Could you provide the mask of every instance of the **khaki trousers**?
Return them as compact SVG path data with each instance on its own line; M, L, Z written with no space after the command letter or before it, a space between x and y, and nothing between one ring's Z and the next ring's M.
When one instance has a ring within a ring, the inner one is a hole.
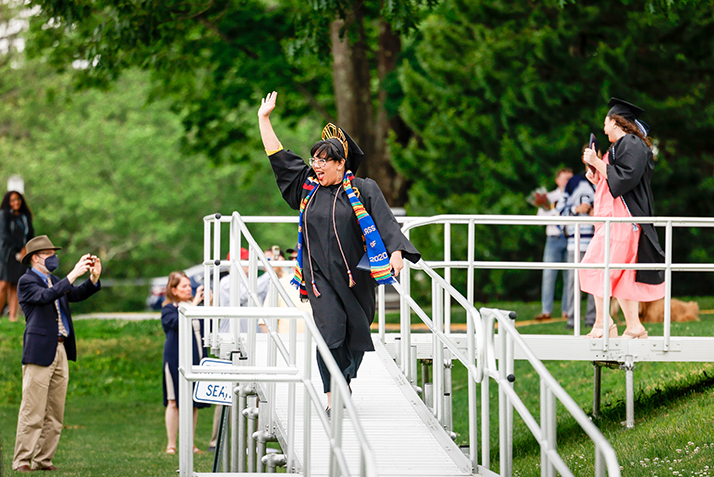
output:
M16 469L22 465L29 465L33 470L50 466L58 445L62 429L64 409L69 376L68 360L63 343L58 343L56 355L52 364L48 367L29 364L23 365L23 387L22 400L19 413L14 456L12 467Z

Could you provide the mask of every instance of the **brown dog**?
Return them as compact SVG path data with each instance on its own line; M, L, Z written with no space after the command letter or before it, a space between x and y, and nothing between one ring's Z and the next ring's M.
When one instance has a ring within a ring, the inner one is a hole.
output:
M671 322L676 322L699 321L699 305L695 301L685 302L672 298L671 301ZM656 323L664 321L664 298L653 302L639 302L639 316L642 323Z
M699 307L698 303L694 301L684 302L673 297L671 300L671 322L676 322L699 321ZM639 302L639 309L638 313L641 322L646 323L656 323L664 321L664 299L660 299L652 302ZM619 304L616 299L612 299L611 304L611 315L618 324L622 324L619 319Z

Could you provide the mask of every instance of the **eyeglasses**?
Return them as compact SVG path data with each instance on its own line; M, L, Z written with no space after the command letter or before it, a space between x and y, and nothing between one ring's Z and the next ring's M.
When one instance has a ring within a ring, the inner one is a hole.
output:
M317 166L321 168L324 168L328 161L328 159L321 158L315 157L310 157L309 162L310 166L313 167Z

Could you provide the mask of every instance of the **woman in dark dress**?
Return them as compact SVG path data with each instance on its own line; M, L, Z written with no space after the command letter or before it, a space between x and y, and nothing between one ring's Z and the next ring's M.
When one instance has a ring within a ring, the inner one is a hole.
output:
M415 263L421 258L419 253L403 234L378 185L371 179L355 178L352 173L356 171L364 154L346 132L330 124L323 129L323 139L312 147L309 167L299 156L283 148L272 128L269 116L276 104L277 92L272 92L264 99L258 113L261 136L283 197L292 208L300 211L298 266L293 283L299 287L302 299L309 299L315 322L348 383L355 377L365 351L374 351L370 330L375 314L375 291L377 285L393 283L403 266L403 257ZM329 374L318 352L317 360L330 410L331 401Z
M34 237L34 229L32 223L32 214L22 195L16 191L9 191L5 195L0 206L0 313L4 308L7 299L9 310L9 320L13 322L17 321L18 300L17 295L17 284L21 275L25 273L26 268L21 262L24 247L27 242Z
M168 441L166 450L166 454L175 454L179 422L178 397L179 323L178 305L185 302L196 307L203 299L203 285L197 289L196 296L192 298L192 290L190 280L182 270L170 273L166 290L166 300L162 309L161 319L166 338L163 355L163 393L166 410L165 417ZM206 350L198 344L203 341L203 320L192 320L193 328L193 365L199 365L202 357L206 356ZM198 408L209 407L209 404L193 402L193 428L195 433ZM195 445L193 449L194 453L203 453Z

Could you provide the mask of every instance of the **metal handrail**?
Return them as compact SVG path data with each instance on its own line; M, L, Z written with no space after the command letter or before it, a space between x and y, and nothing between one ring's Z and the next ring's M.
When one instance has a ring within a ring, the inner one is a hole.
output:
M556 451L556 434L555 436L556 408L553 402L548 402L551 395L557 398L593 442L595 446L595 476L605 476L605 471L601 459L603 459L609 476L616 477L620 476L620 468L615 451L598 428L574 400L562 387L530 349L516 329L510 312L496 309L481 308L481 315L486 320L485 329L489 330L487 345L488 361L492 364L486 369L490 377L498 382L500 391L508 396L508 406L513 406L519 413L527 426L540 445L545 461L542 470L542 475L553 475L552 468L565 477L574 475ZM527 360L540 377L541 383L541 421L540 426L513 388L513 348L514 344L519 346ZM501 456L508 455L511 450L504 447L513 444L508 439L501 439ZM499 351L496 350L493 321L498 320ZM513 420L508 415L509 408L501 407L501 420ZM504 463L500 465L503 473Z
M280 282L273 268L279 264L268 261L239 214L235 211L230 218L216 214L204 217L204 283L210 284L209 277L213 270L213 301L202 307L181 306L179 326L180 400L190 402L190 382L200 380L259 383L265 383L267 395L274 394L274 382L289 382L288 425L288 468L294 467L294 440L296 427L294 421L294 384L302 383L305 391L304 428L305 453L302 461L304 475L310 475L310 439L312 407L320 410L317 415L330 442L330 475L355 475L349 470L342 446L343 416L350 421L360 448L360 476L371 477L377 475L375 458L358 418L357 412L350 398L350 392L344 377L311 317L297 309ZM247 365L219 369L223 376L217 375L218 370L206 370L192 364L192 351L190 319L205 319L207 333L205 343L215 349L221 344L218 333L219 319L230 319L234 343L241 343L237 319L248 319L248 331L246 338ZM321 409L321 400L311 378L313 344L321 356L331 376L332 410L330 421ZM296 367L297 326L290 326L288 346L277 332L278 318L303 321L305 331L304 370L301 374ZM259 261L268 275L271 287L283 300L288 308L263 307L257 296L257 269ZM259 318L265 319L268 332L268 364L272 371L255 365L256 336ZM231 283L231 307L216 307L219 291L219 267L230 263ZM180 440L181 451L180 470L182 477L193 474L193 458L190 440L186 437L185 442ZM222 222L230 223L230 261L221 260L220 235ZM183 406L180 410L181 438L192 435L191 407ZM246 262L238 260L241 236L247 241L249 254L247 275L239 265ZM239 295L240 283L246 284L254 306L240 307ZM278 351L289 367L277 368L275 355ZM271 424L274 414L275 399L268 399L269 413ZM234 441L234 461L237 454ZM211 230L214 239L211 247Z
M565 270L588 269L603 269L603 290L610 290L610 269L639 270L665 270L664 318L663 351L669 351L671 338L671 271L714 271L714 264L701 263L689 264L672 262L672 231L674 227L714 227L714 221L710 218L684 217L572 217L550 216L498 215L441 215L432 217L422 217L405 221L403 230L406 234L412 229L428 225L442 224L450 231L451 224L467 225L469 229L469 255L467 261L452 261L428 262L431 266L448 270L452 268L464 268L469 270L469 301L472 301L473 275L475 269L560 269ZM580 236L579 225L603 223L605 230L605 245L604 262L583 264L577 261L571 264L557 264L542 262L475 261L473 256L474 232L474 225L561 225L570 224L576 227L575 235L576 247L579 251ZM664 245L665 261L659 264L632 264L610 263L609 240L612 223L631 223L650 224L665 228L665 241ZM579 287L575 287L573 299L575 303L574 334L579 335L580 318L579 313L580 292ZM608 328L613 319L609 316L610 303L610 295L604 292L603 305L605 312L604 330ZM600 339L602 351L607 351L609 347L609 333L604 333ZM445 250L447 248L445 232Z
M509 323L498 327L509 340L503 339L500 352L509 359L497 359L493 343L493 321L483 320L481 314L473 306L473 294L465 298L451 285L449 272L443 277L431 267L455 268L463 266L473 271L475 267L473 247L469 247L469 256L467 262L451 260L432 262L421 261L413 265L406 263L399 278L400 283L394 287L400 295L401 327L401 343L397 356L397 361L405 375L415 384L414 370L410 368L411 348L410 316L412 311L425 323L432 333L434 363L440 364L455 358L468 369L470 460L475 471L488 470L490 463L488 411L488 382L490 377L498 382L503 410L511 406L517 409L533 434L543 446L541 456L545 469L551 467L566 475L572 475L555 448L555 409L551 396L557 397L591 438L596 442L596 476L604 475L601 458L605 459L609 475L619 477L619 468L614 452L605 438L527 347L515 328L509 329ZM536 361L534 367L541 377L545 404L542 403L542 423L539 427L510 385L506 371L512 369L513 343L517 343L526 353L527 359ZM428 316L410 294L410 269L423 271L432 280L432 318ZM470 216L438 216L433 218L398 218L407 237L411 228L443 222L448 228L453 223L469 225L469 243L473 243L474 225L479 221ZM467 312L467 354L461 351L450 331L450 306L444 306L445 300L458 302ZM245 223L296 223L296 217L245 217L240 220L240 233L250 236ZM574 222L593 223L594 219L515 216L517 221L535 224ZM482 448L481 465L478 464L477 447L478 414L476 401L476 386L480 382L482 401L481 412ZM249 240L250 257L249 262L251 269L247 277L236 273L243 281L250 277L261 251L257 244ZM513 422L512 417L501 421L501 445L508 444ZM444 390L444 379L442 366L434 366L434 379L437 390ZM383 287L380 287L380 336L384 342ZM437 400L433 410L443 424L445 415L442 403ZM497 224L514 224L513 216L499 217ZM510 463L502 462L501 475L510 475ZM274 263L261 260L266 272L271 273ZM291 303L280 286L277 290L286 302ZM340 458L333 461L335 471L340 467ZM510 452L501 452L502 459L511 457ZM231 260L232 270L241 262ZM237 251L231 250L231 257L239 256ZM445 243L445 257L450 256ZM315 399L318 393L310 387ZM271 274L271 281L278 279ZM333 410L339 411L333 402Z

